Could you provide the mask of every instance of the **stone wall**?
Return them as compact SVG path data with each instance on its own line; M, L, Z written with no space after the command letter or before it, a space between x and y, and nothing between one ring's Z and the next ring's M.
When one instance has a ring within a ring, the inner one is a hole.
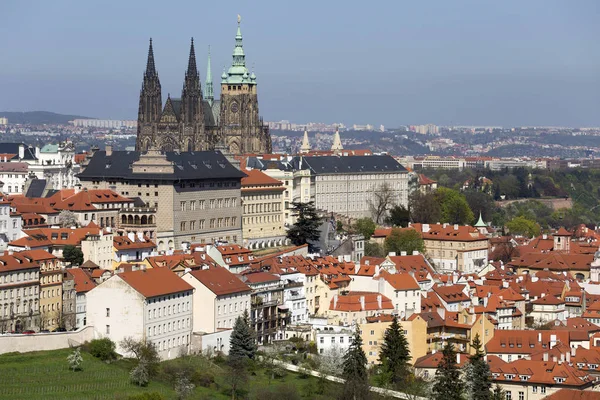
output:
M27 352L53 350L77 346L86 342L94 339L94 330L92 326L87 326L76 331L68 332L43 333L33 334L12 334L0 335L0 354L12 352Z

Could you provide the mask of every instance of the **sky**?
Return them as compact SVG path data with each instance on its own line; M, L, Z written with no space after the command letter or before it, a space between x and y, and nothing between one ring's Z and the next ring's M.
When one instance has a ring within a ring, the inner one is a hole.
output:
M217 89L222 68L230 66L238 13L241 17L247 66L257 74L260 112L266 121L315 122L395 126L431 123L440 125L563 126L600 126L600 2L596 0L506 0L498 1L464 0L393 1L323 0L318 1L246 0L213 1L89 0L2 0L0 32L0 111L42 110L107 119L136 119L149 38L153 38L155 58L164 96L180 97L188 57L190 37L194 37L198 67L204 81L208 46L211 46L213 76Z

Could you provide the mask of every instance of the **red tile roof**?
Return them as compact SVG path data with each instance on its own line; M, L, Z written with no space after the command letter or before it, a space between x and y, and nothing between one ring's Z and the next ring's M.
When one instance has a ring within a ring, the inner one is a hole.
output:
M150 268L148 269L122 273L117 275L134 289L147 298L188 291L192 291L193 287L186 282L176 274L167 268Z
M556 392L544 398L543 400L600 400L600 392L593 391L589 390L583 390L561 389Z
M7 250L0 257L0 273L20 270L33 269L39 269L39 261L41 260L56 259L56 257L46 251L40 250L29 250L31 251L14 252L11 256Z
M391 274L384 270L385 271L381 271L380 276L384 278L395 290L403 291L412 290L419 290L420 288L414 277L407 273L401 273Z
M136 236L133 241L127 236L114 236L113 241L113 246L119 251L133 249L151 249L156 248L155 243L145 237L143 241L138 238Z
M393 310L394 308L392 302L389 298L379 293L373 292L365 292L357 291L355 292L348 292L347 294L339 295L332 297L330 301L329 311L336 311L349 312L364 311ZM362 307L361 298L364 298L364 308ZM381 308L379 305L379 297L381 300Z
M41 228L22 230L27 236L14 240L8 244L15 247L31 247L58 246L70 245L79 246L84 239L89 235L98 235L101 230L97 227L90 226L86 227L72 229L70 228Z
M241 278L243 282L248 282L249 284L262 283L278 281L280 280L280 277L270 273L264 272L247 271L242 274Z
M66 271L74 278L75 284L75 289L77 293L85 293L94 288L96 284L93 280L91 275L86 271L80 268L71 268Z
M238 277L230 272L226 268L220 267L211 267L203 269L197 270L190 272L190 274L199 281L207 288L217 295L224 295L236 293L250 292L252 289L238 278Z
M255 186L267 186L271 189L278 189L285 190L282 182L276 179L269 176L260 170L256 169L242 171L248 175L241 180L242 190L247 189L256 189Z

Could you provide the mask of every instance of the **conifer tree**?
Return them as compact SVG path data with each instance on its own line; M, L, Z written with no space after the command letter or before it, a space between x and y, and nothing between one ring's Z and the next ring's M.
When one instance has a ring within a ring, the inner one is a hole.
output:
M366 355L362 349L362 339L357 327L351 343L343 359L343 369L342 376L345 380L340 398L351 400L364 400L369 398L370 392L367 369L366 367L367 363Z
M432 389L432 400L463 400L463 383L461 379L460 372L456 361L456 354L453 344L449 343L444 346L442 359L440 362L437 369Z
M469 400L490 400L492 395L491 388L492 386L490 368L484 358L479 334L476 335L472 343L472 347L475 351L475 353L469 357L468 363L465 369L465 376L466 390Z
M254 358L257 348L253 331L250 326L248 312L246 309L243 316L238 317L235 322L230 340L230 346L229 357L232 359L241 359L245 358L250 359Z
M408 370L409 362L411 358L407 340L403 330L398 322L397 318L395 315L391 323L384 333L384 341L381 347L379 361L382 365L382 371L387 379L387 383L397 384L405 380L408 374Z
M502 387L497 384L496 384L494 388L493 392L491 396L491 400L505 400L506 398L506 393L502 388Z
M294 245L298 246L306 244L310 241L315 241L319 240L320 234L319 228L321 224L322 220L318 215L313 201L305 203L295 202L291 203L292 215L297 218L296 223L288 230L287 237Z

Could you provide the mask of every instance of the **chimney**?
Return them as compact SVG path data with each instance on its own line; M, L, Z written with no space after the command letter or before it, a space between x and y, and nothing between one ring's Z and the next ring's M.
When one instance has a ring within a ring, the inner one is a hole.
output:
M553 355L552 360L555 364L556 362L557 364L558 360L556 356L554 356Z
M576 348L571 348L570 355L571 357L575 357L576 355Z
M487 307L488 303L488 297L484 297L483 299L483 303L484 307Z
M377 265L375 267L374 277L379 276L380 271L380 267L381 266Z
M429 232L430 228L430 225L428 224L422 224L422 232L425 233Z
M401 251L400 255L403 256L407 256L407 252L405 251Z
M105 149L106 156L112 156L112 146L108 145L107 145Z
M381 310L382 308L382 297L380 293L378 296L377 294L378 309Z
M548 362L548 354L549 353L545 352L543 354L543 360L544 362Z
M135 233L133 232L129 232L127 235L128 239L133 242L135 241Z
M557 336L555 334L551 334L553 335L550 335L550 349L551 349L556 345L557 341Z
M370 265L370 260L366 259L368 260L365 260L365 265L368 265L366 266Z
M419 255L420 254L418 250L414 250L412 254L413 255Z
M35 155L38 160L39 160L41 151L39 146L36 146L35 149Z
M542 237L543 240L546 240L548 238L547 234L543 234Z
M538 342L541 343L542 343L542 334L540 331L538 334Z
M141 270L145 272L146 270L146 265L145 264L141 264Z
M569 351L567 352L565 353L567 354L564 354L566 362L569 364L571 363L571 352Z
M360 300L361 310L364 311L365 309L365 298L364 296L360 296Z
M458 230L459 226L458 224L454 224L454 230Z
M334 310L336 309L338 301L338 296L336 293L334 296Z
M560 363L563 363L565 360L565 355L566 354L562 353L560 355Z
M24 157L25 148L24 145L20 144L18 149L19 155L18 153L19 159L23 159Z
M448 223L443 223L443 226L441 227L446 228L448 225Z
M503 281L502 284L503 288L508 288L509 286L509 282L505 281Z
M396 252L389 252L388 255L389 257L393 257L396 256Z
M456 356L456 361L457 365L460 365L460 353L457 353Z

